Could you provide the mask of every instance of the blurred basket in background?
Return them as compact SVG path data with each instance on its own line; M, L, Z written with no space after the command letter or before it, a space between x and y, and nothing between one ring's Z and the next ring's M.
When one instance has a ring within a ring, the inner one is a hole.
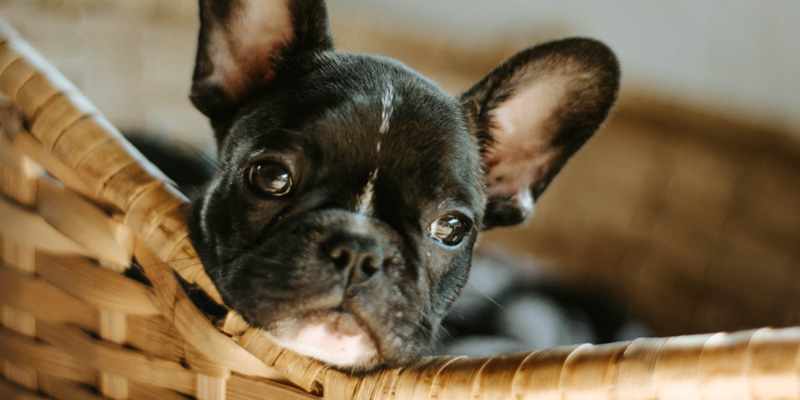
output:
M413 366L354 378L279 348L233 315L216 327L190 301L172 271L219 300L188 241L183 215L186 200L131 146L80 93L8 27L2 27L0 43L0 91L5 97L0 125L0 305L0 398L195 398L208 399L271 398L662 398L800 398L800 328L772 329L632 341L598 346L588 345L482 358L447 357L427 358ZM640 131L649 114L631 107L628 120L617 118L569 167L542 201L528 234L495 232L486 239L518 243L553 261L552 273L567 282L610 289L664 333L799 323L792 307L796 298L797 220L797 143L777 136L757 135L745 143L740 135L697 135L667 126L661 131ZM134 262L143 267L150 286L126 277L121 273ZM717 173L721 179L695 179Z
M632 312L647 321L659 336L800 324L800 141L798 135L703 114L683 108L629 95L624 98L610 124L579 153L542 197L532 224L520 230L490 232L487 238L553 261L548 272L556 278L577 286L606 291L629 305Z

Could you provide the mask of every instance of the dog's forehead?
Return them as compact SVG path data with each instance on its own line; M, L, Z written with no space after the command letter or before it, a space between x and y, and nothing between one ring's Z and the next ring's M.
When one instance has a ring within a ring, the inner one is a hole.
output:
M264 96L234 127L233 144L242 158L265 149L287 148L291 151L302 151L313 165L320 184L330 184L335 192L355 192L364 212L370 208L376 182L391 186L398 196L420 199L427 197L434 201L455 197L457 201L471 208L481 208L483 178L477 140L468 130L459 102L433 82L391 59L363 55L337 55L334 62L322 63L311 71Z
M331 89L340 91L344 87L345 96L327 107L320 117L310 121L311 129L305 130L341 165L350 165L355 173L369 172L369 179L359 200L361 211L369 211L375 183L379 181L388 182L402 191L402 195L418 199L426 196L434 199L455 196L461 203L480 204L478 187L482 179L477 141L466 127L461 107L454 97L446 93L436 84L393 60L366 58L358 61L367 64L346 71L362 73L327 73L317 79L338 79ZM342 94L337 91L334 97Z
M325 87L333 101L327 104L323 116L311 121L321 129L337 124L349 132L334 132L335 135L365 136L379 142L381 146L376 149L380 152L407 152L411 150L421 155L434 156L458 147L472 146L476 141L467 131L461 106L454 97L446 93L435 83L392 59L364 55L350 57L349 62L337 62L335 68L321 68L318 73L308 78L311 84ZM363 146L365 141L355 141ZM336 136L333 141L340 141Z

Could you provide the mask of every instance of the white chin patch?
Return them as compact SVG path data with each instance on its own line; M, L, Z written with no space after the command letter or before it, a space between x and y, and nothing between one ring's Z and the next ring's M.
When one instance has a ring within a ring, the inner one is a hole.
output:
M302 317L281 320L265 333L278 344L303 355L340 367L367 367L376 365L378 358L378 354L375 344L367 331L351 314L334 311L322 311L312 313Z

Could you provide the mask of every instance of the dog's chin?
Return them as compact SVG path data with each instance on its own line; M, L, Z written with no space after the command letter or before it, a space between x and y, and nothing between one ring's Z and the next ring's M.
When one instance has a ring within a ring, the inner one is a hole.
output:
M273 341L282 346L298 353L324 362L338 368L358 372L373 369L381 364L378 348L371 334L352 314L334 310L312 312L302 316L286 318L276 322L264 331Z

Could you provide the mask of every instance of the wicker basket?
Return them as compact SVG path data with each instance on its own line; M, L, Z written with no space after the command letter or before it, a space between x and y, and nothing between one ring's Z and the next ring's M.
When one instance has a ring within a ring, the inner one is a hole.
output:
M280 348L231 314L223 326L215 327L191 302L173 273L203 288L214 300L220 298L197 260L184 223L185 200L162 175L131 147L102 115L68 82L8 26L2 25L0 35L0 90L6 99L0 118L0 307L0 398L95 398L210 399L301 398L479 399L514 398L571 399L800 398L800 328L771 329L654 339L604 345L583 345L542 351L481 358L450 357L428 358L415 365L359 377L349 376ZM133 262L142 267L153 286L144 285L121 274Z

